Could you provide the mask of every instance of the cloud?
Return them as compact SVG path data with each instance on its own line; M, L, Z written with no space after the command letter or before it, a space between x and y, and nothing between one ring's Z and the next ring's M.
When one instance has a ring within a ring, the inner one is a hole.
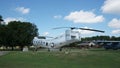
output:
M113 18L108 24L109 27L114 28L120 28L120 19Z
M79 31L81 33L79 34L86 35L87 35L95 33L94 31L82 30L76 30L74 31ZM93 28L83 27L84 28L88 29L92 29Z
M45 36L49 35L49 32L44 32L43 35Z
M116 29L118 30L114 30L113 29L112 34L120 34L120 29Z
M75 23L94 23L103 22L104 21L104 17L101 15L98 16L91 11L85 11L81 10L79 11L71 12L69 15L64 17L65 20L73 21Z
M21 7L17 7L16 10L17 11L23 14L28 14L30 12L30 8Z
M63 17L60 15L55 15L54 18L57 19L61 19Z
M7 24L11 21L22 21L26 20L21 17L17 18L9 17L4 19L5 23L6 24Z
M105 4L101 7L102 12L105 13L116 14L120 14L120 7L119 9L120 4L120 0L107 0L103 3Z
M93 34L94 32L93 31L81 30L80 29L80 33L84 35Z

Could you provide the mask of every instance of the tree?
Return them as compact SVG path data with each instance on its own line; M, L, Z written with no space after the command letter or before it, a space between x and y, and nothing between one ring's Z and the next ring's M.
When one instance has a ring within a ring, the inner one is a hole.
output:
M1 23L5 20L3 20L1 14L0 17L0 24L3 24Z
M24 46L29 46L33 43L31 43L34 37L37 36L38 36L38 30L36 26L36 25L33 24L29 22L25 22L17 21L11 21L13 22L8 22L10 23L6 26L9 28L10 32L9 32L11 36L10 35L11 39L11 42L9 43L12 47L15 46L20 46L21 50L22 50Z
M112 37L108 36L92 36L94 37L90 37L82 38L82 41L87 41L100 40L104 40L111 41L109 40L114 41L120 41L120 37L110 36Z
M6 38L6 32L5 34L6 30L5 26L0 24L0 45L5 45L5 40L6 42L5 38L6 40L5 36Z

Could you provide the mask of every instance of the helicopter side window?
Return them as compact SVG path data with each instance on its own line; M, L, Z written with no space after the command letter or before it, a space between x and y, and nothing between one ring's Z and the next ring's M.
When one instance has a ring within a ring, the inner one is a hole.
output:
M42 41L40 41L40 44L42 44Z
M37 45L37 41L35 41L36 46Z
M48 46L48 42L46 42L46 46Z
M45 44L45 42L42 43Z
M37 45L39 45L39 41L37 41Z
M66 36L70 36L70 34L66 34Z
M40 44L40 41L38 41L38 44Z
M41 41L42 46L43 44L43 42Z
M40 43L41 45L41 40Z
M76 39L76 36L71 36L71 39Z
M36 45L38 45L38 41L36 41Z

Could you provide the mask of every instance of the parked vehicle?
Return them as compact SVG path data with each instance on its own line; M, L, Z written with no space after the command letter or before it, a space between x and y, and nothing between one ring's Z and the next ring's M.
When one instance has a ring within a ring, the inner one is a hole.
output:
M115 43L111 42L110 43L106 43L104 46L104 47L106 50L111 49L115 50L120 49L120 42L113 42Z

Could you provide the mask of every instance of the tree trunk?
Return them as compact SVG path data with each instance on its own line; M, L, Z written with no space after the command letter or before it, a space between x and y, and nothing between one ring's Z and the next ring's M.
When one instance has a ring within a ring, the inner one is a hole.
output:
M12 52L14 50L14 46L12 46Z
M22 51L24 46L20 46L20 50Z

